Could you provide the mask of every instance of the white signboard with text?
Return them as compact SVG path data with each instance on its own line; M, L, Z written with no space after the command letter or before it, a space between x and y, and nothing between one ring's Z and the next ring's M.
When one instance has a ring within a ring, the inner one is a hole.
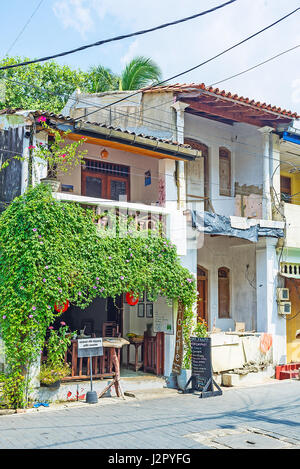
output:
M155 333L159 332L163 332L166 334L174 335L174 331L173 308L167 304L164 299L164 302L158 302L162 304L157 305L153 315L153 330Z

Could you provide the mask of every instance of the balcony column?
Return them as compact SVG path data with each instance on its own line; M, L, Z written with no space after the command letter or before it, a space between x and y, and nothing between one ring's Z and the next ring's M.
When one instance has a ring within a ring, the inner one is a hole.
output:
M270 163L270 135L274 128L267 126L264 127L257 130L262 134L262 141L263 173L263 199L262 206L263 218L268 220L272 219L271 198L270 185L271 187L271 176L270 171L272 166Z
M177 161L177 174L178 196L178 206L179 210L184 210L186 207L186 189L185 172L185 168L184 161ZM176 139L179 144L184 144L184 114L185 110L189 105L185 103L180 101L176 101L172 106L176 112Z
M271 238L261 238L256 246L256 287L257 309L257 326L256 328L258 332L265 332L272 335L273 343L273 356L274 364L282 364L286 363L286 319L278 314L276 289L278 285L278 259L276 251L277 239Z

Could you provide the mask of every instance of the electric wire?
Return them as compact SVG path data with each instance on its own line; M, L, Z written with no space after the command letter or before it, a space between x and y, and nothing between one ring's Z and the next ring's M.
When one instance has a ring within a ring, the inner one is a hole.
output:
M31 21L32 19L39 9L44 0L40 0L39 4L37 6L25 24L16 38L8 49L5 55L7 56L16 43L23 33L28 25Z
M237 1L238 0L230 0L225 3L219 5L210 9L181 19L156 26L151 28L138 31L128 34L117 36L107 39L98 41L94 43L86 45L70 50L56 54L32 60L0 67L0 70L6 70L12 68L14 68L45 61L65 56L94 47L113 42L122 40L128 38L134 37L159 30L164 28L186 22L213 12L222 8Z
M286 15L280 18L276 21L272 23L242 40L234 44L221 52L210 58L184 71L172 76L153 85L144 88L133 93L127 97L120 98L120 99L113 103L103 106L102 109L104 109L118 103L123 101L140 93L147 90L154 89L163 84L201 67L230 51L242 44L257 36L262 33L299 11L300 7L299 7L294 10L290 12ZM98 111L93 111L83 116L79 116L77 119L85 118L88 116Z

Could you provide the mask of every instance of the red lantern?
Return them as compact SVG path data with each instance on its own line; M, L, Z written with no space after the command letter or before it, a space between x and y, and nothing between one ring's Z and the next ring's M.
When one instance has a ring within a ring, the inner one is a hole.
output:
M63 313L69 308L70 304L68 300L62 305L64 306L60 305L56 305L56 303L54 307L57 312L62 313Z
M133 306L137 304L139 300L139 297L136 298L134 297L132 292L128 292L127 294L126 292L126 302L131 306Z

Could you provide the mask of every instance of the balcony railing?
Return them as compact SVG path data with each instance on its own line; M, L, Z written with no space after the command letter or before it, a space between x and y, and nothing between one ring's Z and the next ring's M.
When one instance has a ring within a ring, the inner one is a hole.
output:
M176 246L178 255L186 255L187 245L187 238L186 217L184 212L175 209L171 209L158 206L139 203L101 199L67 193L55 192L53 197L61 201L79 203L82 207L92 209L94 213L94 221L97 225L100 233L104 233L111 234L114 230L118 230L119 234L126 236L132 233L136 233L146 236L153 234L167 237Z

